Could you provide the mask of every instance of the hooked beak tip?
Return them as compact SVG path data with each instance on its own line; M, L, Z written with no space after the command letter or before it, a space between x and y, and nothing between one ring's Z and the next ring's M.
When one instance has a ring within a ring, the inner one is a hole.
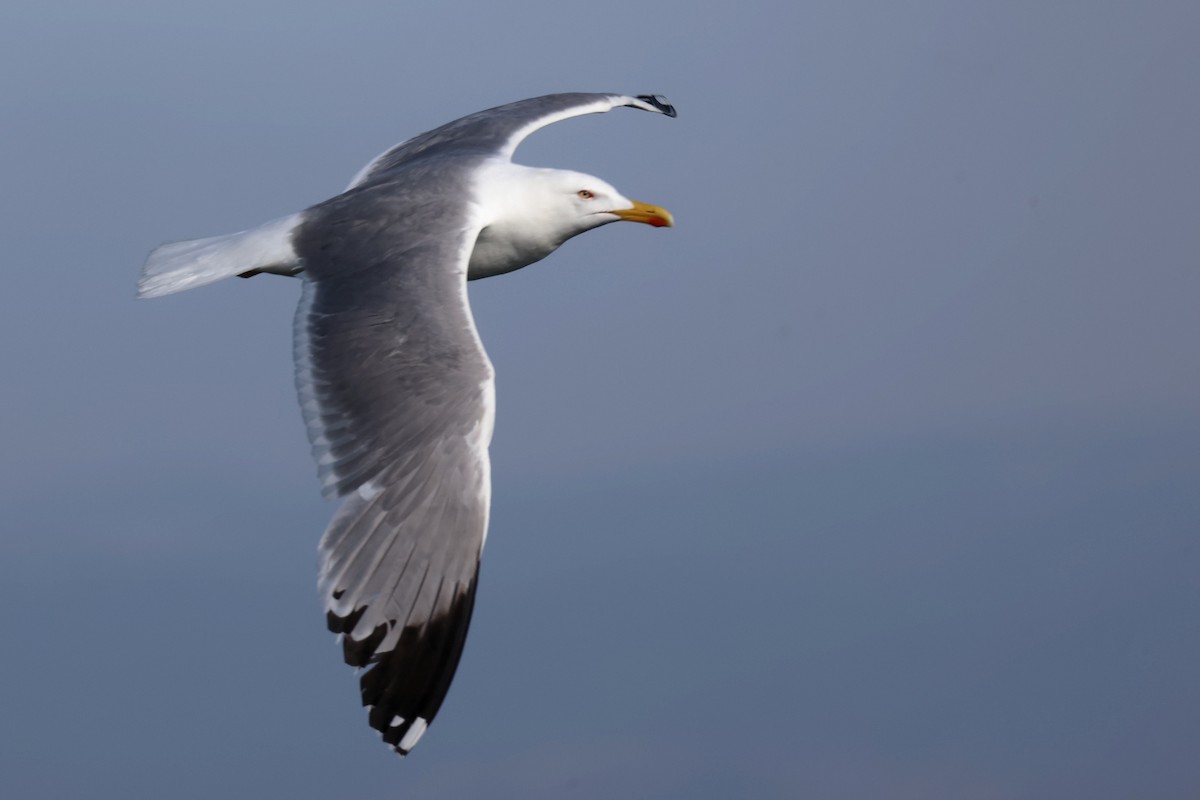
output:
M674 227L674 219L670 212L663 208L633 200L633 208L617 210L610 212L623 220L648 224L654 227Z

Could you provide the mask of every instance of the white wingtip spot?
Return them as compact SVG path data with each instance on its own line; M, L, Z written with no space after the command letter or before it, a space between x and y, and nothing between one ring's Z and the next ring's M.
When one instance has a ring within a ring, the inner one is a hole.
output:
M360 486L357 490L358 495L365 501L371 501L381 493L383 489L373 481L368 481Z
M398 716L394 716L390 722L388 727L398 727L404 724L405 718Z
M415 721L412 726L399 743L399 749L407 751L413 748L419 740L427 728L427 722L424 718L418 717Z

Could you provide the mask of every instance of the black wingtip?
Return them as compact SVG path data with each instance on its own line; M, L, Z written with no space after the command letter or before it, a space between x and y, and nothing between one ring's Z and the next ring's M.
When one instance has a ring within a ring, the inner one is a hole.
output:
M660 112L669 117L675 118L677 113L673 105L668 102L667 98L661 95L640 95L635 98L642 101L652 106Z

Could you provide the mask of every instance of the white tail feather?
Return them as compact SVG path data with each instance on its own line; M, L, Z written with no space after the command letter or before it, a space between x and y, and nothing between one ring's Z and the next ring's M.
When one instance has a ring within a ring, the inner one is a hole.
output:
M221 236L165 244L152 251L146 260L138 286L138 297L145 298L161 296L208 284L219 280L255 270L287 272L299 268L290 235L302 220L302 214L294 214L249 230Z

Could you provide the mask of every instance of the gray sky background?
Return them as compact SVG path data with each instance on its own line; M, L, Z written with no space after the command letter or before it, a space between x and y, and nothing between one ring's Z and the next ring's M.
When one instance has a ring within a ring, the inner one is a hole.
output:
M0 575L8 653L0 665L0 793L7 797L840 798L1191 798L1200 794L1200 552L1200 313L1199 6L1185 2L631 3L590 4L240 3L7 3L0 12L0 240L4 241L0 493L7 521ZM315 599L315 545L333 508L320 500L291 384L290 319L299 289L285 280L234 281L149 303L132 300L140 262L155 244L247 228L336 194L363 163L396 141L477 109L549 91L663 92L679 107L676 121L628 111L570 121L539 132L517 152L521 162L585 170L677 215L673 231L615 225L573 241L541 265L471 286L472 304L498 374L499 414L493 449L495 504L476 617L459 675L436 724L408 760L390 757L369 729Z

